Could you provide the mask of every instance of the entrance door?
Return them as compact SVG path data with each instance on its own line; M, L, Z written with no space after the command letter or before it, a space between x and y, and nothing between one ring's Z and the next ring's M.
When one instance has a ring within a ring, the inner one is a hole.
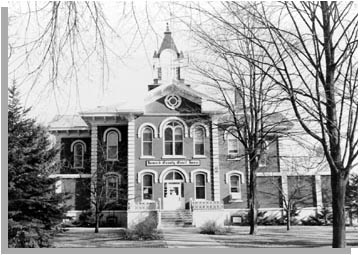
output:
M165 182L164 185L164 194L163 209L166 210L171 210L184 209L184 199L182 196L182 183L180 182Z

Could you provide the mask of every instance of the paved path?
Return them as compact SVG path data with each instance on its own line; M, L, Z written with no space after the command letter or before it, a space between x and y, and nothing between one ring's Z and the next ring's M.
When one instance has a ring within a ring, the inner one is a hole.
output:
M229 248L221 243L223 242L219 242L213 239L211 235L205 235L199 234L199 230L195 228L163 228L162 231L164 237L164 241L166 242L168 248Z

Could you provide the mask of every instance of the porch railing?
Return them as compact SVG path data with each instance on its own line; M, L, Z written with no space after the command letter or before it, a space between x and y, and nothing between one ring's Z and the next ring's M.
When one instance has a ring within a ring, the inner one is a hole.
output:
M191 209L194 210L215 210L224 209L223 202L219 201L200 200L194 200L196 201L191 201Z
M138 211L139 210L158 210L159 208L159 206L157 202L156 201L148 202L137 202L131 201L133 202L128 202L128 210Z

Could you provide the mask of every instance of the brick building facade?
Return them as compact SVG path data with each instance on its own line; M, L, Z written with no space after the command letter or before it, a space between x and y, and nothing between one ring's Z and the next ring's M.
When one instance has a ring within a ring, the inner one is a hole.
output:
M167 212L189 212L193 225L199 226L211 218L222 224L246 212L248 207L247 192L247 163L242 154L242 147L225 126L219 125L219 112L206 109L203 104L205 96L184 82L182 70L183 53L178 50L168 29L159 50L154 53L154 71L153 84L148 85L148 92L143 109L136 109L127 105L105 106L82 112L74 116L56 116L50 127L61 147L60 159L63 167L54 177L60 178L57 184L57 192L67 192L73 195L68 202L72 208L67 214L77 218L81 212L92 208L93 191L92 183L100 177L104 182L104 196L106 203L102 213L102 225L131 227L149 214L158 214L160 221ZM266 210L270 213L282 213L282 195L296 194L305 198L300 201L306 215L329 202L329 172L316 169L295 175L282 160L282 154L289 154L288 141L281 137L272 137L267 145L267 155L257 175L259 206L261 210ZM301 181L303 188L295 192L294 187Z

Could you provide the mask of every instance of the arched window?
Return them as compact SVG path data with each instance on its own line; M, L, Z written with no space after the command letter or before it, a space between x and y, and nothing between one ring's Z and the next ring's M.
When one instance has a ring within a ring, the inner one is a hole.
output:
M205 132L203 128L199 126L194 129L193 143L194 141L194 155L197 156L204 156L205 154Z
M205 187L206 179L205 174L201 173L197 174L196 173L195 180L196 178L195 187L195 199L204 199L206 198L205 191Z
M119 175L115 174L109 174L105 176L106 180L106 197L108 201L116 201L118 200L119 182Z
M118 160L118 139L119 141L118 133L115 131L109 131L107 134L106 142L107 144L107 160Z
M177 122L174 121L167 124L164 130L164 149L165 155L170 156L174 156L183 155L183 129L181 124Z
M145 174L144 176L143 174L143 179L142 183L143 187L142 189L143 197L142 195L143 200L152 200L153 198L153 176L150 174Z
M153 146L153 132L152 128L148 127L145 127L142 134L142 156L152 156L153 154L152 148Z
M84 166L84 155L86 148L86 146L84 142L80 140L75 140L71 145L71 152L73 152L73 167L76 168L83 168Z
M230 132L228 132L227 137L227 149L228 155L235 156L235 155L239 155L239 151L238 140L236 136Z
M229 182L230 184L230 192L232 199L241 199L241 176L237 174L233 174L229 176L230 180Z

